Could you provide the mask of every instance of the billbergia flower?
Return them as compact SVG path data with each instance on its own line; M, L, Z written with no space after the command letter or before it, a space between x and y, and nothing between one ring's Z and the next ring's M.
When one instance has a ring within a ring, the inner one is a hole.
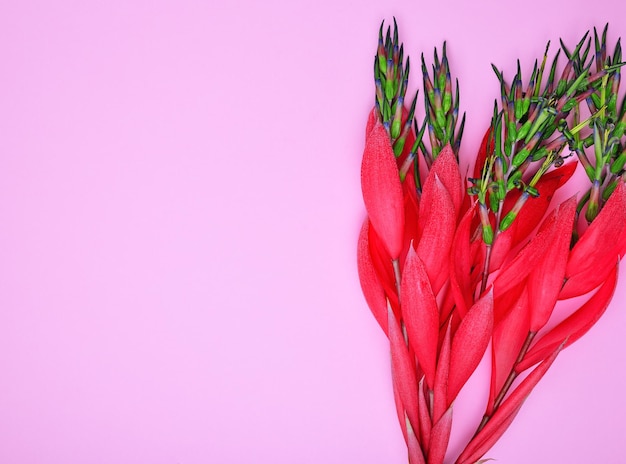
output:
M406 98L410 67L394 21L394 29L381 27L374 64L375 98L367 123L361 174L363 197L367 214L358 239L358 269L364 296L377 322L388 337L391 356L391 375L398 419L407 445L409 463L441 464L447 459L458 464L478 463L509 426L527 398L562 350L583 336L607 309L617 283L619 261L626 251L626 137L626 107L624 98L618 106L622 46L618 40L612 52L607 49L607 27L600 36L594 28L593 41L588 33L571 51L563 43L548 67L549 44L525 81L520 62L511 81L494 66L501 96L493 105L493 115L480 147L476 147L473 176L465 179L458 164L465 118L459 118L459 83L453 85L445 43L440 57L435 50L431 73L422 54L421 63L424 99L423 123L418 123L417 93L408 105ZM459 456L449 456L448 449L455 400L484 356L491 358L491 376L484 414L476 419L477 429ZM579 165L589 180L580 198L573 196L554 205L555 194L569 182ZM558 324L550 324L555 307L562 301L584 294L587 298ZM561 51L567 60L559 73L558 61Z

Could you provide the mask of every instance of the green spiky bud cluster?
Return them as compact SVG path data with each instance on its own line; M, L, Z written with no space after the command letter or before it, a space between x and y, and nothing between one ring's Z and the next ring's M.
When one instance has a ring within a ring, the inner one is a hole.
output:
M497 230L504 230L512 224L519 211L528 198L539 195L535 185L551 166L561 164L564 158L561 154L564 148L569 146L570 151L584 151L584 147L589 146L588 138L582 139L580 133L588 125L600 125L599 108L592 109L590 118L581 123L579 119L579 104L584 101L601 100L603 110L607 112L609 96L601 97L595 96L600 90L603 82L611 82L611 95L616 95L613 89L619 80L619 60L621 52L616 51L612 59L607 59L600 53L595 71L590 71L593 60L589 61L590 41L586 33L571 53L561 40L561 48L556 54L548 70L546 66L548 59L549 41L540 65L536 59L529 81L524 83L519 60L512 84L508 85L502 72L492 65L500 84L501 92L500 102L495 103L490 129L487 158L480 178L470 179L471 185L469 193L477 196L482 207L495 213ZM523 190L518 202L504 218L500 217L504 199L508 192L515 189ZM566 55L567 61L561 75L557 78L557 64L561 51ZM491 228L491 222L485 221L483 228ZM610 127L614 128L618 126L613 123Z
M450 144L458 160L458 154L465 122L465 112L463 116L458 131L456 129L459 113L459 91L458 78L455 83L454 94L452 87L450 71L446 49L446 45L444 41L441 62L438 57L437 48L434 52L434 62L432 66L433 79L431 79L424 60L424 55L421 56L421 64L423 79L426 116L425 123L428 127L429 137L432 152L428 151L426 147L422 144L421 148L427 161L431 163L435 159L443 147Z
M586 63L587 52L577 59L577 72L582 75L580 70L589 69L595 62L595 75L600 77L590 81L590 94L586 97L587 108L592 116L590 124L591 131L584 138L580 132L565 134L571 150L576 153L591 183L591 187L579 202L578 209L579 214L585 208L585 216L588 222L593 221L604 203L620 181L626 180L626 139L624 135L626 127L626 97L623 98L618 109L618 98L622 61L621 39L617 40L612 53L607 53L607 23L600 37L594 27L594 56ZM579 117L579 112L575 112L575 123ZM590 38L585 51L590 49Z
M400 156L403 152L407 137L410 132L414 117L417 98L417 92L412 101L408 116L404 121L403 111L408 84L410 69L410 61L407 56L405 63L403 44L399 43L397 25L395 19L392 37L391 26L387 28L386 35L383 40L384 22L380 27L377 53L374 62L374 75L376 87L376 109L382 122L390 136L395 156Z
M407 110L405 105L410 69L410 61L408 57L404 61L404 46L399 42L397 24L394 17L393 31L389 25L384 35L384 22L381 24L376 55L374 61L374 74L376 91L375 108L377 116L388 132L398 164L402 182L412 169L418 195L421 191L421 176L417 150L421 152L427 171L445 146L449 143L457 158L465 122L465 113L457 131L457 125L459 114L459 87L457 81L453 89L445 42L444 42L441 60L435 48L431 79L422 54L422 71L425 94L425 117L423 123L419 126L415 116L417 97L417 91ZM430 150L422 141L428 127ZM406 145L409 139L413 139L412 146Z

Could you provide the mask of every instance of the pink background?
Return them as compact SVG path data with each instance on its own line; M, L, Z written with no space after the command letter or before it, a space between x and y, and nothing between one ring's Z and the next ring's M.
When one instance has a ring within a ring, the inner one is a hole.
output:
M489 63L494 62L511 74L518 56L527 72L548 39L574 44L587 28L611 21L610 38L626 34L626 14L620 2L524 1L428 2L284 1L4 1L0 8L0 462L9 464L62 463L301 463L405 463L406 455L392 400L387 346L361 295L356 273L355 244L363 213L359 174L365 118L373 99L372 62L380 20L395 17L416 72L422 50L430 63L433 48L447 39L453 74L461 77L461 106L469 115L461 154L467 158L476 150L499 89ZM489 455L504 463L622 463L626 398L626 282L622 276L612 307L590 334L563 354L527 402L515 424ZM464 434L463 413L480 407L481 396L470 389L459 399L453 440Z

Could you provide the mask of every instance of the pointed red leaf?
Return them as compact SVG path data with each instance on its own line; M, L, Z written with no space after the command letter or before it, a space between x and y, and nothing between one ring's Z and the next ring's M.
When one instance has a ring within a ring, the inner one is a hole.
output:
M442 289L439 296L440 300L439 307L439 326L440 328L444 326L446 322L450 317L456 306L454 300L454 296L451 291L449 286Z
M497 298L516 286L525 279L536 264L541 259L550 243L549 241L550 237L547 232L556 219L556 211L553 211L543 222L540 230L527 245L523 247L513 260L508 263L502 268L500 273L494 282L494 291Z
M425 396L424 379L422 378L419 385L419 394L418 401L420 434L423 452L428 454L432 426L428 403Z
M402 331L394 315L393 311L389 307L388 312L388 320L390 347L391 353L392 375L396 382L399 397L412 424L418 424L418 402L416 370L415 362L410 354L403 336Z
M548 234L549 245L541 259L537 261L528 277L528 293L530 305L530 330L537 333L548 321L551 315L562 287L569 254L569 247L571 240L577 203L575 196L560 205L556 213L556 218L550 229L544 233Z
M461 175L459 170L459 166L451 146L448 143L441 151L432 165L430 171L429 175L436 175L445 187L452 201L457 217L459 213L464 194L464 189L461 182Z
M499 325L507 317L509 313L514 307L521 295L526 289L527 280L521 280L517 285L510 289L506 293L494 292L494 326Z
M361 179L363 198L372 225L384 244L392 259L398 259L402 248L404 224L404 205L402 187L396 162L389 137L383 125L377 122L371 130L367 138L362 162Z
M491 127L489 126L483 137L480 147L477 154L474 169L474 178L482 178L482 170L489 151L490 153L493 149L493 143L489 143L491 135Z
M568 278L580 273L596 272L597 265L604 260L606 254L611 254L613 246L618 242L626 225L626 188L623 183L619 183L617 187L608 200L598 215L572 249L567 266L566 274Z
M577 162L571 162L544 175L535 186L539 193L539 197L533 197L528 199L522 208L513 224L512 228L514 232L512 239L513 246L517 245L527 238L530 233L534 230L546 213L553 197L556 191L569 180L576 170Z
M429 175L425 183L421 200L419 213L420 221L423 225L423 230L417 248L417 253L422 260L426 268L434 294L437 294L448 277L449 255L452 241L456 227L456 215L452 201L445 187L436 175Z
M607 255L602 259L602 263L598 266L599 270L592 272L581 273L567 279L559 295L559 300L564 300L584 295L590 292L602 284L608 277L612 270L607 265L611 260L614 264L618 257L617 253L613 256Z
M447 400L448 396L448 388L450 368L451 334L451 326L448 324L440 350L437 366L433 396L433 422L435 423L440 419L447 409L449 405Z
M492 363L490 397L488 403L486 414L492 414L495 399L502 388L517 359L521 349L529 330L528 294L524 286L522 293L504 319L494 327L492 343Z
M359 278L362 290L367 303L375 318L385 333L388 333L387 327L388 323L387 305L383 287L378 277L372 261L369 249L369 242L368 235L369 221L366 219L363 224L358 240L357 257Z
M412 247L409 247L406 261L404 266L401 285L402 311L403 319L406 327L410 345L414 350L419 363L425 374L428 386L432 388L434 384L438 340L439 316L436 299L431 288L427 273L423 263Z
M428 455L428 464L443 464L450 436L452 424L452 405L444 414L434 426L432 429L429 452Z
M411 243L417 243L419 238L419 231L420 227L419 218L419 200L417 197L414 179L412 175L409 175L405 180L403 184L404 196L405 220L405 224L403 250L403 255L401 255L401 263L407 258L405 254L408 250Z
M420 445L418 440L413 426L412 426L408 417L406 417L406 424L408 440L407 444L409 453L409 464L426 464Z
M468 464L476 462L502 435L506 430L528 396L550 367L556 358L562 347L557 347L557 349L529 374L509 396L504 401L485 426L470 442L457 460L458 463L464 463Z
M597 260L595 268L591 271L579 273L567 279L558 297L559 301L587 294L602 284L609 276L613 271L614 266L620 256L624 254L618 249L622 246L621 239L618 244L614 246L611 252L603 254L601 258Z
M529 351L522 362L518 366L517 370L521 372L539 361L561 344L565 342L564 347L569 346L583 336L600 318L607 308L613 296L617 282L617 275L618 267L615 266L607 279L598 290L586 303L555 327L541 337Z
M399 394L398 388L397 381L393 374L393 367L392 370L392 383L394 399L398 421L406 444L408 445L408 437L406 423L406 417L403 404Z
M456 306L459 317L463 319L472 302L473 293L471 285L471 267L470 230L471 223L476 210L476 204L475 202L464 215L461 220L455 234L450 255L450 287Z
M513 225L504 231L499 233L497 239L493 244L490 261L490 269L492 272L499 269L505 262L509 255L510 251L514 247L513 242L513 237L516 225L518 221L516 220Z
M493 295L491 291L486 294L471 307L456 332L452 341L450 359L450 367L447 398L449 405L454 400L463 386L477 367L487 347L492 334L493 322Z
M572 161L558 168L553 170L542 176L538 184L543 180L548 181L554 178L558 179L558 183L557 188L559 188L566 184L575 172L578 166L578 161Z
M540 196L528 198L511 226L499 234L492 250L490 269L498 270L507 258L510 250L514 248L528 238L529 234L534 230L544 216L557 189L563 185L574 173L577 163L573 162L546 174L535 184ZM503 215L510 211L521 195L521 190L515 190L507 194L503 208Z
M471 264L470 285L470 289L472 289L471 302L473 302L474 298L473 292L477 287L482 278L482 267L484 263L486 255L486 248L481 236L483 235L479 234L474 237L470 244ZM477 213L474 217L479 217ZM473 231L477 229L469 229Z
M474 445L472 454L463 452L463 454L457 459L456 464L480 464L494 459L489 459L479 460L482 456L494 446L514 420L521 408L521 404L520 407L503 420L496 431L484 439L480 444Z
M399 318L399 304L394 272L391 258L385 249L384 245L369 221L368 228L368 239L370 254L373 264L386 295L395 311Z

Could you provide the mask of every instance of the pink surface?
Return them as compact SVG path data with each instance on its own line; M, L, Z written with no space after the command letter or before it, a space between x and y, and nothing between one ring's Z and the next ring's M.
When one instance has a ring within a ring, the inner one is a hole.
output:
M385 338L367 309L357 281L355 247L363 212L359 174L366 114L373 100L372 63L379 21L397 16L404 45L415 63L447 39L452 69L461 82L461 107L469 115L461 155L468 157L476 150L499 88L489 64L494 62L512 74L517 56L528 69L549 38L573 44L588 28L611 21L610 36L626 35L626 14L621 2L534 1L513 2L353 2L342 0L309 2L3 1L0 11L0 463L183 463L405 463L406 452L394 410ZM528 401L513 426L489 455L504 463L622 463L626 393L626 282L623 277L607 315L583 341L565 351ZM465 413L483 406L472 387L459 398L453 440L462 437Z

